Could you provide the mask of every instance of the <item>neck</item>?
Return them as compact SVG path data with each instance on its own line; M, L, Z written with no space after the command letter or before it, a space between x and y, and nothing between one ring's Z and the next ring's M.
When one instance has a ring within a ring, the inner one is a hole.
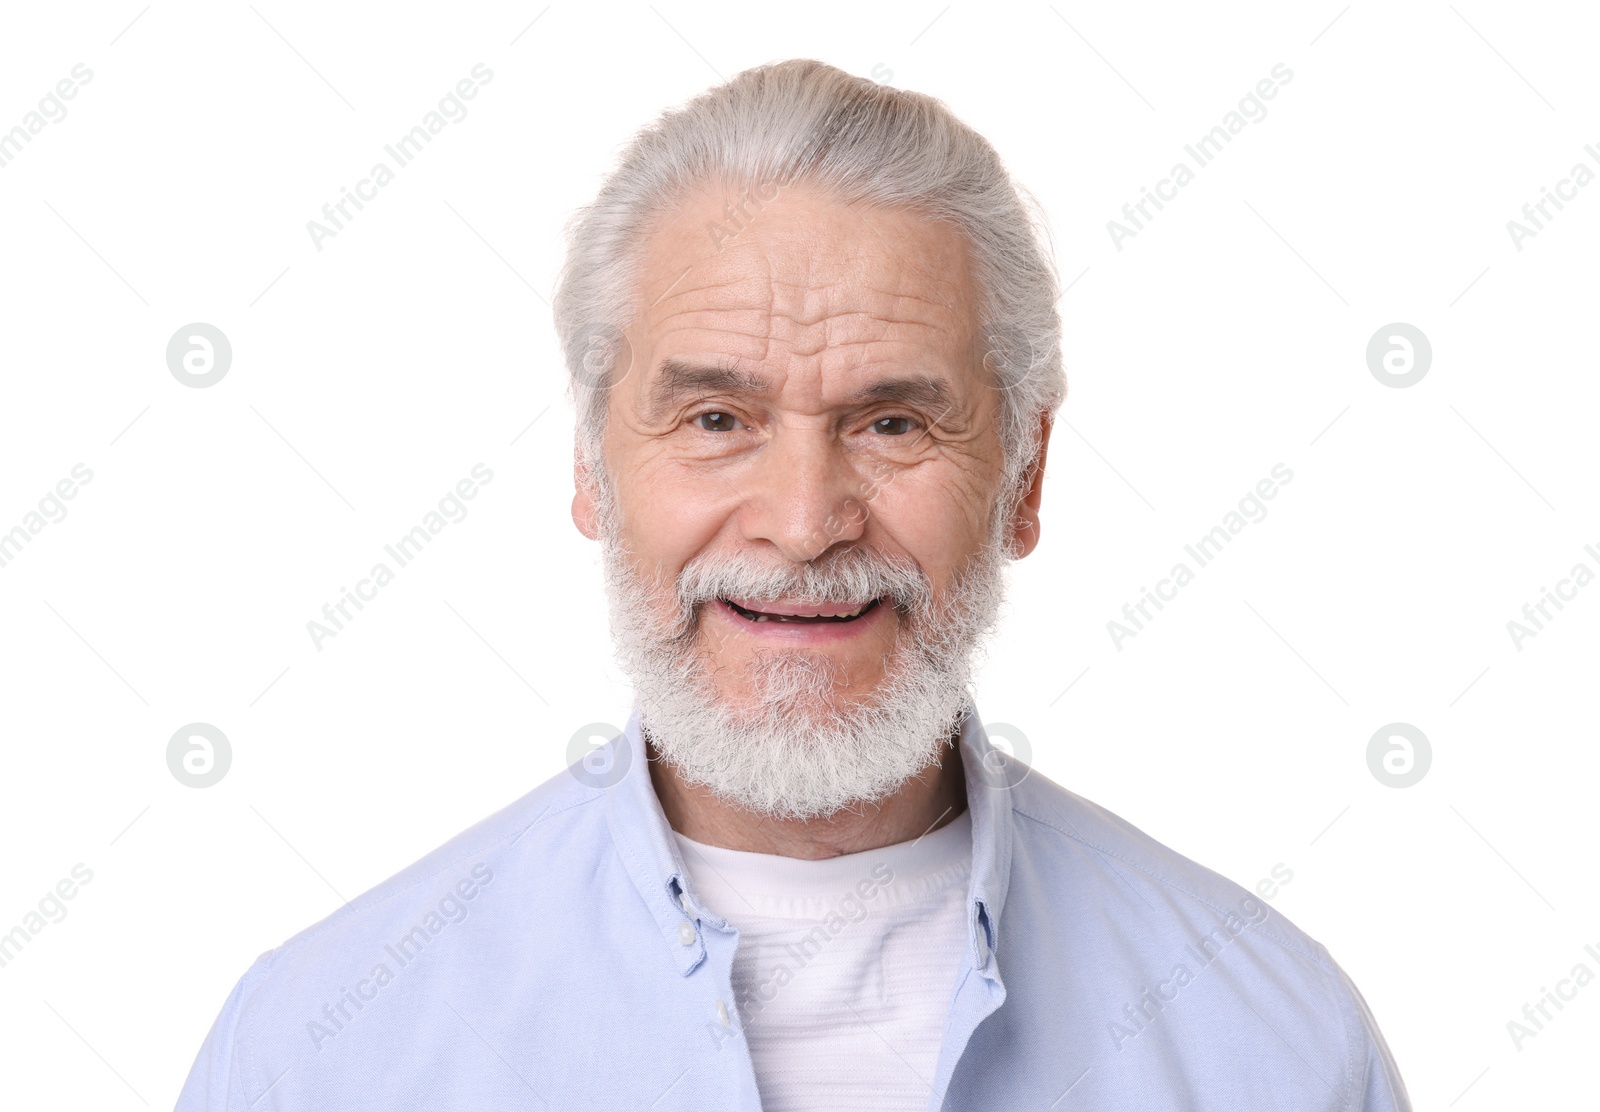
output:
M790 819L762 815L723 800L704 785L685 782L672 765L663 760L646 733L645 744L652 784L672 830L693 841L730 849L813 860L866 851L919 838L957 818L966 807L966 785L959 741L953 738L942 746L935 760L886 797L813 819Z

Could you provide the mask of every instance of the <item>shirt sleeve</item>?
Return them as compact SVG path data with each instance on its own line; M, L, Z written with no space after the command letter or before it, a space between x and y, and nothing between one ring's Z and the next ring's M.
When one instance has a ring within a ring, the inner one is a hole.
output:
M1353 1102L1348 1106L1355 1112L1412 1112L1412 1105L1395 1061L1368 1006L1358 989L1342 968L1338 968L1339 976L1356 1007L1361 1045L1355 1049L1362 1061L1363 1076L1358 1080Z
M237 1030L242 1002L250 988L260 977L269 957L264 953L237 982L209 1031L194 1061L175 1107L175 1112L245 1112L247 1106L243 1096L237 1061Z

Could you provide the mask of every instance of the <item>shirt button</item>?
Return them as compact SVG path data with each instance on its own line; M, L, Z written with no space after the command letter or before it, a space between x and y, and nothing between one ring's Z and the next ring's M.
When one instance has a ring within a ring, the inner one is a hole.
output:
M716 1014L721 1025L726 1028L729 1024L729 1017L727 1009L724 1003L719 999L716 1005Z
M685 946L690 946L694 944L696 940L696 932L694 926L688 919L681 921L678 927L678 936L681 943Z

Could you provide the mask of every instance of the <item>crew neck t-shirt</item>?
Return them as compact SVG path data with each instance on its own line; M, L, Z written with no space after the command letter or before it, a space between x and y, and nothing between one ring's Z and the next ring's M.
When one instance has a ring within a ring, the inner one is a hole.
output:
M926 1109L967 932L964 918L972 850L971 816L965 808L957 818L915 840L817 861L703 845L673 832L688 872L690 890L704 907L727 921L740 932L731 975L739 1022L749 1047L764 1112L857 1109L891 1112Z

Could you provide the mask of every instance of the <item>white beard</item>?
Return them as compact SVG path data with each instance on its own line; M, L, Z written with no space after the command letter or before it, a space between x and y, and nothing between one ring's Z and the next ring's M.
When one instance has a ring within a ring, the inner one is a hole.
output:
M600 478L596 500L611 626L619 662L632 680L646 736L686 782L705 786L725 802L771 818L812 819L884 797L933 763L954 736L967 703L976 651L995 623L1004 593L1005 516L997 511L991 518L988 541L954 579L943 604L936 604L926 577L913 563L898 563L858 545L831 553L819 563L795 567L757 561L744 554L705 554L689 562L674 584L653 583L637 571L620 540L619 517L608 478ZM772 598L786 596L838 603L882 597L899 610L899 629L884 679L873 694L855 701L837 694L844 670L821 652L803 649L757 649L743 678L753 695L746 703L726 699L716 690L701 611L720 597Z

